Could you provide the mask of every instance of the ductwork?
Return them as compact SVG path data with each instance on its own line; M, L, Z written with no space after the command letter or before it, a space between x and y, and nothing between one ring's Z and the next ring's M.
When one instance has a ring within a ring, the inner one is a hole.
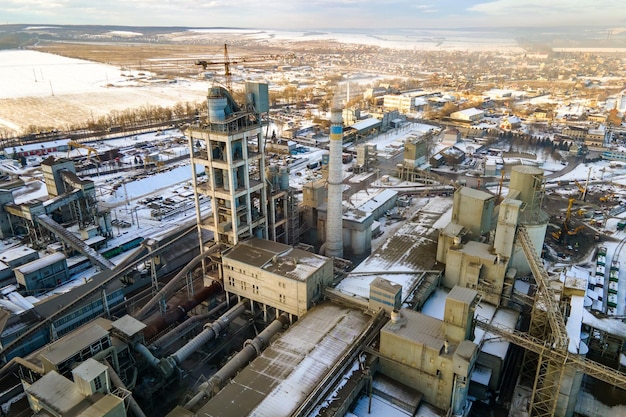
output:
M149 347L152 350L160 350L165 348L175 341L178 338L182 337L196 326L210 318L226 308L229 302L224 301L205 314L197 315L191 317L174 328L153 342ZM236 297L232 297L233 303Z
M248 300L244 299L212 323L205 325L205 329L188 342L173 354L166 358L160 359L156 358L146 346L140 343L135 344L134 348L151 366L160 371L165 378L169 378L173 374L175 369L185 360L209 341L217 337L223 329L227 327L231 321L240 315L245 311Z
M185 408L189 410L193 409L196 405L206 397L210 397L221 389L224 383L234 376L237 372L257 356L261 354L273 336L277 334L283 327L289 324L289 319L287 315L283 314L264 329L258 336L251 340L249 339L245 342L242 349L207 381L200 385L198 393L190 400L185 404Z
M124 384L113 368L108 361L104 360L103 363L107 366L111 382L115 387L123 389L130 392L130 391ZM146 417L138 404L135 400L131 392L128 398L128 405L130 409L136 417Z

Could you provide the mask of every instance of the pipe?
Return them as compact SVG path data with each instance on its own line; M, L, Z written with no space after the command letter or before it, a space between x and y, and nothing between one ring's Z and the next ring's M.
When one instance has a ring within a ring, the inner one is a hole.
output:
M151 366L159 371L165 378L169 378L173 373L176 368L180 364L206 343L219 335L222 329L226 328L231 321L243 313L246 307L247 299L244 299L211 324L206 324L205 329L179 349L178 351L166 358L160 359L154 356L150 350L141 343L136 343L133 347L148 363Z
M133 347L135 351L141 355L148 363L150 365L155 368L160 369L159 364L160 360L154 356L146 346L141 343L136 343Z
M111 356L113 360L114 369L118 372L120 372L119 360L118 359L116 347L112 346L108 348L99 352L92 356L93 359L99 361L105 360L105 359L109 354L113 354Z
M168 298L167 295L174 290L180 279L185 277L196 265L210 255L223 249L223 244L217 244L194 258L176 274L176 276L172 279L162 288L136 313L134 317L139 320L145 319L151 310L158 305L159 301L162 297Z
M124 384L120 378L107 360L103 360L103 362L107 367L109 371L109 375L111 382L116 388L120 388L129 392L128 401L128 405L131 410L136 417L146 417L138 404L132 395L132 393Z
M160 350L172 343L177 337L182 337L188 332L192 330L194 326L200 322L207 320L227 307L228 302L224 301L208 312L204 314L193 316L183 322L153 342L148 348L153 349ZM231 300L235 300L234 296Z
M248 301L247 299L244 299L212 323L205 326L204 330L196 336L172 355L168 358L172 359L179 365L193 353L209 341L219 336L220 332L229 325L231 321L240 315L244 312Z
M217 283L214 283L208 287L203 287L201 290L194 294L194 297L183 302L178 305L173 305L168 308L166 314L162 316L158 314L146 321L146 327L143 332L145 340L149 340L171 325L181 320L188 312L213 295L220 293L222 289L221 284Z
M187 402L184 407L188 410L193 409L201 400L218 392L226 381L233 377L236 373L258 355L260 355L271 339L275 335L285 326L290 324L287 314L283 314L265 328L261 333L252 340L248 339L244 344L242 349L207 381L200 385L198 389L198 393Z

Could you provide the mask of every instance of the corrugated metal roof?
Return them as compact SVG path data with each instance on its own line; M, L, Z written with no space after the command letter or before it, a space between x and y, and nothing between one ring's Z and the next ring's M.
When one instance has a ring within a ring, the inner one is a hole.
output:
M318 384L321 379L350 345L365 329L370 318L360 311L329 303L325 303L312 309L296 323L240 373L196 414L203 416L263 416L274 417L289 416Z
M40 356L45 357L51 364L59 364L66 360L78 352L103 338L108 336L108 331L93 322L80 328L71 334L71 337L63 338L49 345L40 352Z

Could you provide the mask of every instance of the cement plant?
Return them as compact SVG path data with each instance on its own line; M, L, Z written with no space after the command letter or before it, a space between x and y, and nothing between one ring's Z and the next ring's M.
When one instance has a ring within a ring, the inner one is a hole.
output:
M575 52L539 49L501 53L421 51L316 42L288 49L278 41L260 53L244 54L251 38L234 37L235 48L213 35L202 40L216 51L216 56L164 58L153 61L151 70L122 66L120 76L107 75L103 95L144 88L151 94L190 82L202 85L202 100L184 105L90 115L84 123L66 120L55 127L24 127L21 111L0 115L0 416L114 417L364 416L618 416L626 414L626 272L622 248L626 240L626 52ZM24 64L28 77L35 76L59 103L75 100L48 71ZM79 41L73 36L32 46L40 55Z

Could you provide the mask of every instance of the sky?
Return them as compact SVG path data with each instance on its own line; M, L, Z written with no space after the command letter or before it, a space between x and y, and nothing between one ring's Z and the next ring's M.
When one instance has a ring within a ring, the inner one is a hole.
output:
M0 24L74 24L140 26L229 27L239 27L269 29L319 29L357 28L366 29L411 28L498 27L517 26L522 27L575 26L626 27L626 8L622 0L386 0L204 0L108 0L104 1L82 0L0 0Z

